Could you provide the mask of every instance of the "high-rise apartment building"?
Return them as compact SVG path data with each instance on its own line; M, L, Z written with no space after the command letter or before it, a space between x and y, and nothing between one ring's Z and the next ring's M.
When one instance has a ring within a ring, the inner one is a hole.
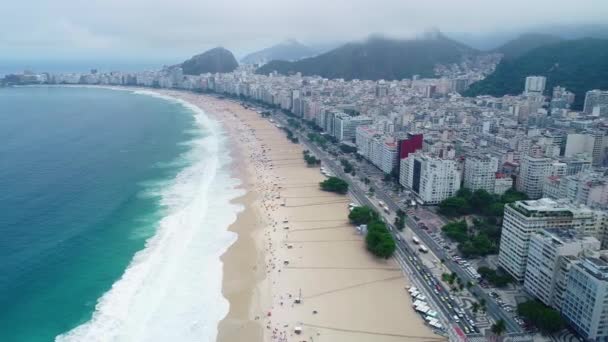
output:
M460 175L455 161L450 159L443 159L431 156L420 152L416 152L401 160L400 173L400 184L405 187L412 190L424 204L437 204L445 199L454 196L460 187Z
M351 142L355 141L356 135L356 131L357 127L361 126L365 126L373 123L373 119L369 117L363 116L359 116L353 117L347 114L343 113L335 114L334 120L333 131L334 129L333 136L335 137L340 141L346 141Z
M599 239L603 238L602 227L604 220L602 215L584 206L574 206L568 200L558 201L544 198L539 200L518 201L505 206L498 260L499 265L520 282L524 280L528 255L528 251L531 237L534 232L547 228L566 229L573 229L577 234L593 236Z
M465 157L464 178L463 186L473 191L481 189L485 190L489 193L494 193L496 174L498 170L498 161L495 157L474 155Z
M542 76L528 76L525 80L525 93L528 94L541 94L544 92L546 85L546 77Z
M584 113L590 115L594 114L597 115L608 115L608 91L599 90L591 90L586 92L585 100L584 105Z
M560 310L566 285L567 275L573 260L580 256L587 251L600 251L600 241L594 237L586 236L579 237L573 229L564 229L554 228L541 230L532 234L528 252L524 283L525 290L548 306L553 307Z
M568 275L561 311L564 317L577 332L588 341L608 341L608 263L602 258L587 258L572 265Z
M521 161L520 171L517 180L516 186L517 190L526 193L530 199L537 199L542 197L543 186L545 178L551 173L552 161L550 158L526 156Z

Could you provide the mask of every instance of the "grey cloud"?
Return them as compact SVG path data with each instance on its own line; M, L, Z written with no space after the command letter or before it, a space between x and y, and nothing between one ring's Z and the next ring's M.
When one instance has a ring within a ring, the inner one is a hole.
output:
M0 50L7 56L18 57L28 55L125 56L136 57L143 54L164 57L187 56L213 46L222 45L240 54L291 37L308 42L343 41L361 38L371 33L381 33L391 36L408 36L430 27L437 27L444 31L469 32L475 34L486 32L517 30L542 24L555 24L601 22L608 18L608 2L601 0L558 1L552 0L437 0L433 1L389 0L256 0L205 1L197 0L107 0L88 1L66 0L3 0L3 19L0 23Z

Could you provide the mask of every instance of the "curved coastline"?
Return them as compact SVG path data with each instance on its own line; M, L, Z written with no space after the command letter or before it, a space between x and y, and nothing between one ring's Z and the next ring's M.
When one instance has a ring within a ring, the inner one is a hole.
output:
M302 147L288 142L280 131L265 119L234 102L182 91L118 87L103 87L117 90L139 92L145 95L165 97L209 114L223 133L230 161L228 174L239 183L233 186L241 192L229 200L230 205L238 205L240 211L222 224L224 231L235 233L222 250L214 254L221 276L221 286L214 286L212 293L221 294L214 320L204 323L206 329L196 330L202 324L196 319L188 324L196 334L179 335L181 328L171 330L171 334L154 334L154 340L177 338L181 341L278 341L294 339L293 328L296 324L305 324L305 332L302 338L312 338L316 341L350 340L355 341L397 341L406 338L413 341L443 340L428 328L411 308L411 301L403 290L405 279L393 260L383 261L370 257L363 247L361 237L355 235L346 220L347 212L342 199L320 192L317 187L303 187L300 183L317 184L321 177L314 169L307 168L301 159ZM104 338L95 338L100 330L91 327L112 328L116 331L133 333L137 324L129 323L123 326L106 313L108 299L120 281L99 302L93 320L60 337L59 341L84 340L102 341L112 336L119 340L143 340L144 335L132 334L100 335ZM307 301L302 307L283 304L296 293L298 286L308 293L317 292L320 299ZM299 218L298 233L290 236L275 227L287 215ZM299 198L301 208L282 211L275 196ZM319 217L339 224L339 230L320 228L306 217ZM208 314L208 307L198 307L198 313L191 311L192 317ZM328 204L318 208L318 197L332 198ZM280 260L288 260L300 267L290 267L280 264ZM201 280L198 287L210 285L207 281ZM312 311L330 314L311 315ZM137 266L139 254L132 263ZM131 266L122 278L127 278Z
M231 168L233 158L227 149L227 138L219 123L207 115L201 108L181 99L145 89L110 87L100 87L114 90L131 92L138 95L152 96L179 103L193 112L198 136L188 143L190 150L186 157L190 162L162 193L162 203L168 213L160 222L156 233L146 241L145 248L137 253L124 273L98 301L91 320L57 337L56 341L106 341L110 340L127 341L163 341L176 338L181 341L215 341L217 334L217 324L229 311L229 302L221 295L223 270L220 258L237 239L236 234L226 230L245 207L239 200L245 193L240 179L235 177L233 172L225 172Z

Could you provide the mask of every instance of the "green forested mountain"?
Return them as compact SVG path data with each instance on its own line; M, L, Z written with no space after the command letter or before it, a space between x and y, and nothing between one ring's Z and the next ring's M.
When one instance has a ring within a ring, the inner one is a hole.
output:
M503 54L504 58L511 59L519 57L538 47L553 44L563 40L559 37L547 34L541 34L529 33L527 34L523 34L499 47L493 51Z
M259 68L257 72L261 74L267 74L274 71L284 74L300 72L304 75L317 75L328 78L360 79L375 80L381 79L390 80L408 78L416 74L426 77L434 75L434 68L436 64L448 64L458 62L466 55L471 55L479 52L465 45L449 39L439 33L423 39L407 40L397 40L375 37L362 42L350 43L315 57L303 59L295 62L273 61Z
M587 38L583 39L565 41L537 48L516 59L503 59L492 74L483 80L475 83L465 92L465 96L489 95L498 96L509 94L513 95L522 93L524 89L525 77L532 75L547 76L547 91L551 91L554 86L563 86L576 94L574 109L581 109L584 102L585 92L592 89L608 89L608 40Z
M232 53L228 50L221 47L217 47L195 56L187 60L180 65L183 69L183 73L187 75L198 75L204 73L225 73L234 71L238 67L238 63Z

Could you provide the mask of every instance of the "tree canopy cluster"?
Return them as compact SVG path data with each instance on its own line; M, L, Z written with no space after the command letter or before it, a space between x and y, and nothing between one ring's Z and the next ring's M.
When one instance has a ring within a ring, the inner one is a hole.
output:
M501 196L489 193L483 189L477 190L473 192L466 188L461 188L454 197L450 197L439 204L439 209L440 213L446 216L451 217L473 214L485 216L490 216L499 217L503 216L505 204L528 199L525 194L511 189L507 191Z
M298 143L299 141L300 140L296 137L294 135L292 131L286 127L283 127L283 129L286 133L287 134L287 138L294 143Z
M320 182L320 188L324 191L326 191L333 192L341 194L346 194L348 191L348 183L345 181L337 177L329 177L329 178L322 182Z
M354 171L354 167L353 166L347 159L343 158L341 159L340 160L341 165L342 164L344 172L348 174L348 173L352 173Z
M504 213L504 205L515 201L528 199L526 195L520 192L513 190L509 190L501 196L490 194L484 190L477 190L473 192L465 188L461 188L454 197L449 198L443 201L439 205L439 212L444 215L451 217L474 214L482 217L474 220L474 225L470 228L465 221L458 221L449 223L442 228L443 232L450 238L459 243L458 247L460 251L465 257L470 256L481 256L497 253L501 234L500 219Z
M326 147L328 142L326 138L322 135L317 133L308 133L308 135L307 136L310 141L317 144L321 147L324 148Z
M373 221L379 221L380 218L377 212L367 206L362 206L358 207L354 207L350 212L348 217L351 223L356 225L367 224Z
M396 244L385 223L380 218L377 212L366 206L353 208L349 215L350 222L356 225L367 224L367 233L365 241L367 250L376 256L387 259L392 256L396 248Z
M288 122L288 125L294 127L295 129L299 129L301 128L301 124L298 120L291 118L289 118L287 122Z
M475 220L475 225L470 228L465 220L449 222L442 229L445 235L454 241L458 242L458 248L464 257L479 256L484 256L490 254L494 254L498 252L498 244L500 237L500 229L495 225L489 224L482 220Z
M481 276L494 286L499 287L504 287L515 280L509 275L487 267L479 267L477 271Z
M553 334L558 332L565 327L565 322L558 311L549 307L538 301L534 300L532 300L518 304L517 309L518 314L522 316L524 320L538 328L543 334Z
M310 151L306 150L304 150L303 153L303 157L308 166L317 166L321 164L321 160L310 154Z
M357 150L357 148L353 146L348 145L343 143L342 142L339 146L341 151L344 153L355 153Z

